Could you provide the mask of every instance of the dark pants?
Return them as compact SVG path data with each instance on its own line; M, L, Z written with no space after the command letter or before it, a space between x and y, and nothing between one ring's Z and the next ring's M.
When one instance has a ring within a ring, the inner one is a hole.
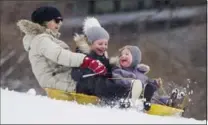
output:
M130 89L120 85L116 84L111 80L106 78L106 77L99 76L95 76L95 77L84 78L77 83L76 93L83 93L89 95L94 95L100 97L101 99L103 98L111 100L120 99L118 98L123 98L127 97L128 93L129 93Z
M150 102L154 94L154 92L158 89L155 87L156 86L151 83L149 83L145 86L144 93L144 97L148 103L149 102Z

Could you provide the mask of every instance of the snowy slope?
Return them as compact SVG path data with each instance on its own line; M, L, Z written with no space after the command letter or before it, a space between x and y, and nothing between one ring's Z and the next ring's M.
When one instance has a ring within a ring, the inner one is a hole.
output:
M206 121L199 121L194 119L190 119L175 117L165 117L149 115L131 110L130 111L107 108L109 107L101 108L90 105L80 105L74 102L59 101L40 96L35 96L31 94L27 93L19 93L12 91L5 90L1 89L1 124L10 123L14 124L21 123L48 123L48 124L52 123L56 124L73 123L104 123L102 124L109 123L121 123L119 124L136 123L140 124L149 123L160 124L164 123L179 124L206 124Z

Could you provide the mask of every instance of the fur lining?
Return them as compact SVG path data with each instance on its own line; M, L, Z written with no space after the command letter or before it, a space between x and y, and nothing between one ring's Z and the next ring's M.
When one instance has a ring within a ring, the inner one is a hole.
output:
M47 29L44 27L36 23L34 23L28 20L22 19L24 20L20 20L17 22L17 26L21 29L20 30L26 34L27 35L36 35L40 34L45 33L49 34L57 38L58 36L59 38L60 34L59 32L55 32L49 29Z
M109 59L109 63L112 65L114 65L118 67L120 67L119 61L119 57L117 55L116 57L112 57Z
M148 65L144 64L138 64L137 66L142 72L143 70L145 75L146 74L150 71L150 67Z
M75 34L74 39L76 45L83 53L88 54L90 53L90 48L87 42L87 38L83 35Z

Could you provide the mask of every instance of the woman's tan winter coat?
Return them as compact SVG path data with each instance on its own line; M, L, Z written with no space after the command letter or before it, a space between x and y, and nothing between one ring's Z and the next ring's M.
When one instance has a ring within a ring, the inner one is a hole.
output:
M54 32L39 25L28 20L20 20L17 24L19 27L21 31L25 33L25 35L23 39L23 44L25 49L28 53L29 54L29 58L32 68L32 70L41 87L46 88L53 88L71 92L75 91L76 86L76 82L71 78L71 68L74 67L79 67L82 63L85 56L84 54L76 53L71 52L69 46L62 41L57 39L60 35L60 33L58 32Z

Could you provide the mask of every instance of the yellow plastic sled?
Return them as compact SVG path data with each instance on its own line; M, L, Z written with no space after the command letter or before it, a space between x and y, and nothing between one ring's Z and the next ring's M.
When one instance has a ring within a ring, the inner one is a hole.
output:
M49 88L45 88L45 90L50 98L54 98L58 100L75 101L80 104L99 104L100 100L98 97L94 96L87 95L73 92L67 92L60 90ZM183 110L166 106L164 105L156 104L152 104L151 109L145 113L153 115L167 116L170 116L182 113L183 111Z
M184 110L171 107L163 105L157 104L153 104L152 103L151 108L148 112L147 110L147 114L155 115L166 116L181 115L184 111Z
M80 104L98 104L99 102L99 98L95 96L92 96L78 93L72 92L67 92L60 90L49 88L45 88L45 90L47 93L48 97L57 99L58 100L74 101L75 101Z

